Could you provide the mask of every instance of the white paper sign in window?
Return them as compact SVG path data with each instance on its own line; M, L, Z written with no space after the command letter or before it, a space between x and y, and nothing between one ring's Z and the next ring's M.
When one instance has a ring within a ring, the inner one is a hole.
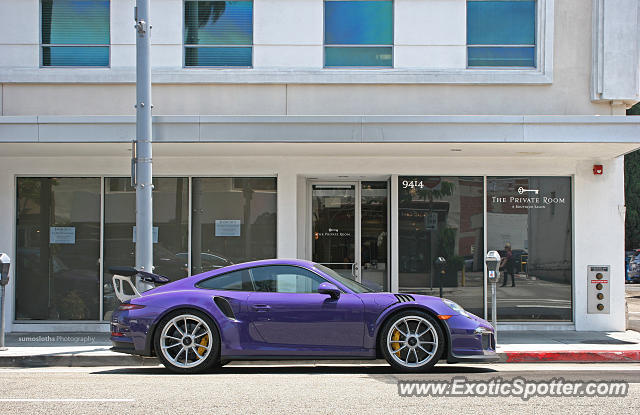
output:
M50 233L49 238L50 244L75 244L75 227L50 227Z
M241 220L215 220L215 236L218 237L226 237L224 236L236 237L240 236L241 226Z

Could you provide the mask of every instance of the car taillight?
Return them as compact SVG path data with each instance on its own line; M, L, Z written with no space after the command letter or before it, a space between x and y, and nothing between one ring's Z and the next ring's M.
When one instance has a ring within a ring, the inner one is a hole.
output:
M146 307L144 305L132 304L126 303L122 303L118 308L118 310L124 310L122 311L139 309Z

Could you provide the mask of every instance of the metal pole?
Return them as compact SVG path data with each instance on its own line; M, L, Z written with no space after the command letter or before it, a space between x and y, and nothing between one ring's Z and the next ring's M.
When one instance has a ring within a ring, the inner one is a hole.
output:
M496 283L492 281L491 285L492 305L492 324L494 328L494 334L496 343L497 345L497 296Z
M153 227L152 192L153 188L152 179L152 121L150 43L150 29L149 18L150 0L137 0L135 9L136 47L136 144L135 167L136 202L136 269L148 272L153 272ZM153 285L140 281L137 277L136 286L140 292L150 289Z
M0 296L0 351L6 351L7 349L5 346L5 318L4 314L5 300L5 285L1 285L0 288L1 289Z

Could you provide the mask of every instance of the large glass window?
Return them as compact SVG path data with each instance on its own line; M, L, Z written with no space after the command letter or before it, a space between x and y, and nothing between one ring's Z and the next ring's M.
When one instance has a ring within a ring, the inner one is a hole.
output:
M109 66L110 22L110 0L41 0L41 66L58 66L103 67Z
M393 2L389 0L366 0L358 1L324 0L324 21L325 67L391 67L393 63L392 55L393 37Z
M497 314L499 321L553 320L566 321L572 320L572 245L571 182L569 177L488 177L487 182L487 242L489 250L497 250L504 259L497 294Z
M217 67L252 67L253 19L253 2L245 0L227 1L209 1L188 0L184 1L184 65L188 67L194 66Z
M438 295L442 286L443 297L454 300L472 313L482 316L484 311L484 280L483 177L474 177L407 176L398 178L399 200L398 232L399 236L399 290L402 292ZM447 262L443 273L435 265L435 259L442 256Z
M153 251L154 273L167 276L172 281L188 276L188 178L176 178L158 177L153 179ZM109 266L135 266L135 205L136 193L129 177L118 178L105 178L104 241L104 319L108 319L118 303L113 290Z
M276 257L276 178L192 178L192 275L234 263Z
M100 228L100 178L17 178L17 227L16 272L16 320L98 320L100 316L99 284Z
M536 0L467 0L467 37L468 67L536 67Z

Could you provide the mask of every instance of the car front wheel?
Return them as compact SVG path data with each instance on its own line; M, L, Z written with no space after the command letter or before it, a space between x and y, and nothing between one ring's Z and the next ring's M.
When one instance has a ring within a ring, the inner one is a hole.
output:
M203 313L195 310L179 310L164 317L159 324L154 339L156 354L165 367L173 372L185 374L200 373L210 368L217 362L219 353L219 336L212 320Z
M444 336L438 322L430 315L424 312L416 310L409 310L395 315L385 323L380 338L380 347L387 361L393 368L406 372L424 372L429 370L438 362L443 351Z

